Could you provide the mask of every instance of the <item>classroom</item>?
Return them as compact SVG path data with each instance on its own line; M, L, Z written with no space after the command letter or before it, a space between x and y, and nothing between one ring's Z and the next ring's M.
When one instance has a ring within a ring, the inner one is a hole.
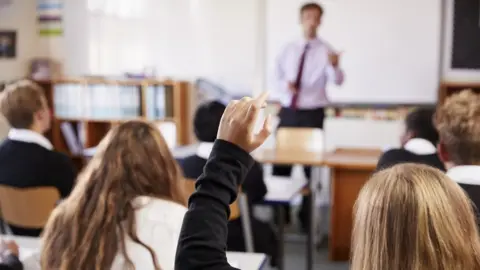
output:
M0 270L95 269L160 269L329 270L480 269L480 139L480 2L476 0L360 0L0 0Z

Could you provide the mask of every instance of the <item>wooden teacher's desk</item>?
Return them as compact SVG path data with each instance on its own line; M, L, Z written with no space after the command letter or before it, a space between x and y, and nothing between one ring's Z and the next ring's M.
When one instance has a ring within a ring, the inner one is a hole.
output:
M324 164L330 168L331 174L331 211L329 249L329 256L331 260L338 261L348 260L350 254L351 234L353 227L353 210L355 202L361 189L366 182L375 170L381 151L377 150L349 149L337 149L335 152L327 153L324 158Z
M263 150L254 153L254 157L260 162L274 164L293 164L304 165L313 167L312 178L320 178L320 173L315 170L321 166L328 166L331 170L331 220L329 246L329 255L331 260L338 261L349 260L352 226L353 208L358 195L364 184L375 170L381 151L374 149L338 149L333 152L323 153L319 152L299 151ZM308 266L312 263L312 256L308 256ZM308 243L309 251L313 243ZM312 237L311 233L308 238Z

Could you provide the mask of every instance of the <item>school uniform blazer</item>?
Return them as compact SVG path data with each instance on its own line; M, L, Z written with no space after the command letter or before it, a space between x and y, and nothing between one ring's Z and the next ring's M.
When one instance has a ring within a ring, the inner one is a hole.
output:
M174 263L177 245L184 216L187 210L186 207L174 202L168 200L141 196L135 199L133 204L138 208L135 213L136 217L137 235L142 242L152 248L156 255L158 263L162 270L169 270L174 269ZM135 243L127 237L126 249L129 257L134 264L136 269L143 270L154 270L154 266L151 255L147 249L140 245ZM112 270L122 270L125 263L125 257L119 253L112 264Z
M387 151L383 153L378 162L377 167L377 171L391 167L398 164L405 163L412 163L428 165L435 168L445 171L443 163L438 156L436 150L436 146L427 140L420 138L413 138L406 143L403 148L393 149Z
M468 195L476 207L477 220L479 216L479 212L478 212L480 205L480 166L470 165L465 166L457 166L452 168L447 171L447 176L448 176L462 187Z

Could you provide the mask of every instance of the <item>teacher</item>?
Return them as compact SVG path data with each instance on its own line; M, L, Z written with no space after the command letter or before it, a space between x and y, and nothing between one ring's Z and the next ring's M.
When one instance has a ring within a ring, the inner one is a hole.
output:
M335 52L329 44L317 36L317 30L321 23L323 9L319 4L311 2L303 5L300 10L300 19L303 30L303 38L287 44L277 57L275 76L277 84L277 89L271 93L273 98L281 102L282 108L279 114L280 120L279 127L296 127L323 128L325 112L324 106L328 104L328 99L326 93L326 86L328 81L332 81L339 86L343 83L344 75L340 67L340 54ZM299 215L300 222L303 228L307 230L308 220L308 203L304 198ZM274 166L273 175L289 176L291 172L291 166ZM310 178L310 167L304 167L306 176Z

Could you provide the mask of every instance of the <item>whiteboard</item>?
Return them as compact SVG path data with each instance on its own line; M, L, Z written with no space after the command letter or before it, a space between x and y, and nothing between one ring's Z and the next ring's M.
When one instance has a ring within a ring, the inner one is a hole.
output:
M330 100L335 103L436 103L440 72L441 0L324 0L319 2L325 11L318 35L339 51L343 51L341 63L346 75L346 82L340 88L330 84L327 89ZM269 91L275 91L273 73L276 56L285 43L302 37L299 22L299 8L305 2L301 0L267 0L266 32L267 64L267 83Z

